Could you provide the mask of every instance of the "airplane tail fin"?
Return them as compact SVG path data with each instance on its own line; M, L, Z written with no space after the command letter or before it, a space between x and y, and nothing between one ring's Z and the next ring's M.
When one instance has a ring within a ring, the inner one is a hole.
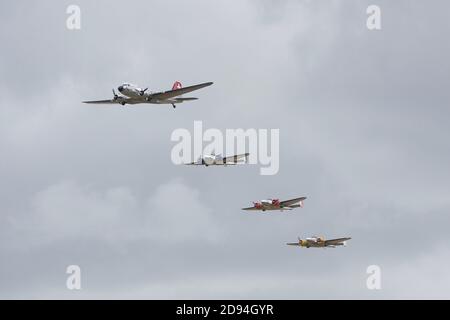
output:
M303 200L301 201L297 204L290 205L287 207L292 208L303 208L304 206Z
M177 81L175 81L172 87L172 91L173 90L181 89L182 87L182 86L181 82Z

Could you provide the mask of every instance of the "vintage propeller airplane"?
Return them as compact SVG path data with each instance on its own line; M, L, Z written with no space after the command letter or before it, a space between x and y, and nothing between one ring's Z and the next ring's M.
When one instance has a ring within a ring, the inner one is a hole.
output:
M225 166L230 165L234 165L246 163L248 159L249 153L235 155L226 157L222 157L220 154L216 156L213 152L213 154L200 156L197 161L190 163L185 164L188 165L205 165L203 166L221 165Z
M124 83L117 88L120 94L117 94L113 88L113 98L108 100L83 101L83 103L94 104L119 104L124 105L128 104L132 105L137 104L171 104L175 109L177 104L187 101L197 100L199 98L189 97L181 97L181 95L212 85L214 82L208 82L186 87L182 87L182 85L179 81L175 81L171 90L158 92L147 92L148 88L143 89L129 83Z
M297 198L283 201L281 201L278 199L272 199L262 200L257 202L253 202L254 206L246 208L242 208L242 210L260 210L264 212L264 211L269 210L278 210L282 211L287 210L291 210L295 208L302 207L303 207L303 201L307 198L305 197L301 197Z
M303 239L298 238L298 242L292 243L287 243L287 245L293 246L297 246L309 248L311 247L328 248L326 247L334 248L337 246L346 246L346 241L350 240L352 238L348 237L327 240L323 237L314 236L309 238Z

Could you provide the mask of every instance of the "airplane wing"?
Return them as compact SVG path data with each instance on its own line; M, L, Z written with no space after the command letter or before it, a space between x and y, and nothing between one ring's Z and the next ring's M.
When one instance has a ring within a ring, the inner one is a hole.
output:
M295 243L287 243L287 245L294 246L299 246L301 245L297 242Z
M187 97L183 98L179 97L174 99L177 101L181 101L179 102L188 101L198 100L198 98L192 97Z
M253 206L254 207L242 208L242 210L261 210L259 209L258 209Z
M351 239L350 237L347 237L343 238L339 238L335 239L325 240L325 244L326 246L329 245L337 245L341 244L346 241Z
M226 163L237 163L240 159L244 157L248 157L249 155L249 153L244 153L246 154L240 154L223 158L223 162Z
M83 101L83 103L92 104L117 104L121 103L117 100L111 99L107 100L103 100L91 101Z
M186 93L190 92L209 86L213 84L213 82L207 82L200 84L191 86L178 89L155 93L148 95L148 99L165 100L179 96Z
M123 98L121 97L117 99L102 100L88 101L83 101L83 103L90 104L120 104L123 102L125 102L127 104L132 104L145 103L145 101L143 100L139 100L128 98Z
M280 206L289 206L297 203L306 199L306 197L301 197L297 198L284 201L282 201L280 202Z

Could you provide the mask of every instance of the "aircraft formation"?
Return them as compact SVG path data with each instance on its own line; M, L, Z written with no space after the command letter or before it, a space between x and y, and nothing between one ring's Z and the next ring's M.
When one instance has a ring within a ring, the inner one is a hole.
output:
M143 89L135 85L128 83L124 83L117 88L119 95L112 89L113 95L112 99L84 101L82 103L93 104L119 104L123 106L127 105L144 104L168 104L175 108L177 104L199 99L195 97L182 97L183 94L195 91L204 88L213 84L213 82L207 82L186 87L183 87L179 81L175 81L171 90L163 91L148 91L148 87ZM281 201L278 199L266 199L253 202L253 206L244 208L241 210L250 211L279 211L292 210L296 208L303 208L304 201L308 198L303 196L295 198ZM212 154L200 156L195 162L187 163L184 165L205 166L224 166L242 164L247 163L249 153L226 156ZM313 236L305 239L298 238L298 242L292 243L287 243L287 245L308 248L334 248L338 246L345 246L350 237L346 237L326 240L324 237Z

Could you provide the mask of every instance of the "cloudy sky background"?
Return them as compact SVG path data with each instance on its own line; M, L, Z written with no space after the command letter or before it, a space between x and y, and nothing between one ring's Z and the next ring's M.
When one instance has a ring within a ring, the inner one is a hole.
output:
M347 298L450 298L450 232L450 164L449 126L450 42L449 2L442 1L218 1L79 1L16 1L0 13L0 93L0 298L266 298L270 299ZM174 166L170 159L172 130L179 128L193 129L194 120L202 120L204 128L280 129L280 172L275 176L260 176L258 165L216 168ZM200 100L179 106L176 110L166 106L107 107L81 104L81 100L109 98L112 88L126 81L156 89L169 89L176 79L187 85L214 80L214 85L195 94ZM288 198L306 195L305 208L290 213L248 214L239 209L265 197ZM328 237L352 236L347 247L327 250L303 250L286 246L285 242L316 234ZM372 3L382 7L382 31L369 31L366 27L366 7ZM66 266L78 264L82 271L82 291L69 291L66 287ZM382 268L382 290L366 289L366 267L375 264ZM72 3L81 7L81 31L66 29L66 7Z

